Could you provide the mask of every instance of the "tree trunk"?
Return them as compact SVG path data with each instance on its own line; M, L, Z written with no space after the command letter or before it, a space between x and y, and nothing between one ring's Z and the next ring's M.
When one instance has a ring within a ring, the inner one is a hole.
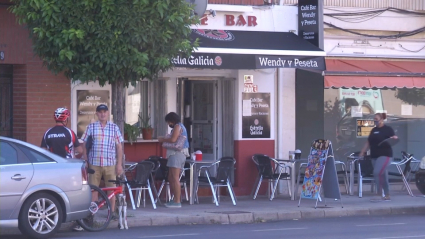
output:
M124 134L124 121L125 123L124 116L124 85L123 81L119 80L117 81L112 83L112 109L113 119L114 123L118 126L120 131L123 136Z
M124 108L125 110L124 103L124 82L120 79L119 79L111 84L112 92L112 109L113 119L114 123L118 126L121 133L124 138ZM126 158L125 160L124 149L124 143L122 143L123 157L122 163L124 169Z

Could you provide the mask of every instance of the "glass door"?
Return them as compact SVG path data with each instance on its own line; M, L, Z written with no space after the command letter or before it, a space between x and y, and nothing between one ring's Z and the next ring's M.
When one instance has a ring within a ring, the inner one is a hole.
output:
M215 161L217 157L217 138L216 134L217 120L217 106L216 101L217 89L217 85L216 81L191 81L192 89L192 110L191 114L192 128L191 137L192 135L191 152L199 150L203 153L203 160L211 161Z

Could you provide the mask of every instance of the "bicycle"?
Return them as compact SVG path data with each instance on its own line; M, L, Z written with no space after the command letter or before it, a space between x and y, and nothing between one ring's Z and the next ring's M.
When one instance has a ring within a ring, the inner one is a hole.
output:
M116 202L118 207L119 214L119 218L118 229L128 229L127 218L127 207L125 191L124 185L128 183L128 182L124 174L123 179L113 180L108 181L115 183L118 187L110 187L100 188L94 185L90 185L92 193L97 191L98 195L98 200L95 202L91 202L89 209L92 214L87 217L76 221L83 228L88 231L93 232L101 231L107 228L112 218L111 216L112 214L110 199L116 196L117 198ZM126 170L131 170L136 167L137 163L132 165ZM112 194L108 195L104 192L109 192L112 191Z

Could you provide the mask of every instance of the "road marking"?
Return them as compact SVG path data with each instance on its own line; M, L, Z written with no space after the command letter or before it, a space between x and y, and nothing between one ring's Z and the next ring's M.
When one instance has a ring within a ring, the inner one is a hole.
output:
M194 233L192 234L177 234L163 235L147 236L143 236L138 238L154 238L169 237L187 236L196 236L201 234Z
M277 231L292 230L299 230L308 229L306 228L281 228L279 229L266 229L254 230L252 231L257 232L272 231Z
M369 224L361 225L357 225L355 226L362 227L377 226L384 226L399 225L404 225L407 223L390 223L388 224Z
M425 235L420 235L416 236L404 236L392 237L388 237L372 238L367 238L370 239L396 239L411 238L424 238L425 236Z

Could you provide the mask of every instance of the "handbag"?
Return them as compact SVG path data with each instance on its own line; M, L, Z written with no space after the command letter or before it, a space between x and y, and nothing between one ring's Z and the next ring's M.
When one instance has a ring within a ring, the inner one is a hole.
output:
M184 148L184 144L186 140L186 137L181 134L180 134L177 139L176 142L172 143L168 142L163 142L162 146L167 149L178 151L180 151ZM171 134L168 134L164 137L167 138L171 138Z

